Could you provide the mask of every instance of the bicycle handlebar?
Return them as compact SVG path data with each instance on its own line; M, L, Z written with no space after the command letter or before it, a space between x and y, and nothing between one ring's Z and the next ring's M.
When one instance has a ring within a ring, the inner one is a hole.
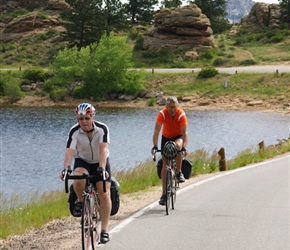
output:
M71 179L75 180L86 179L86 180L90 179L90 180L96 177L100 176L101 173L100 172L96 175L82 174L84 175L69 175L68 172L70 170L65 170L65 175L64 173L65 179L64 177L65 185L65 192L68 193L68 180ZM104 169L102 170L103 182L103 191L106 192L106 175L105 177L106 170Z
M158 150L154 150L153 157L153 161L156 161L156 154L157 152L161 152L161 150L157 149Z
M158 150L154 150L153 157L153 161L156 161L156 154L157 152L161 152L163 150L160 149L156 149ZM185 152L182 150L177 150L178 152L178 154Z

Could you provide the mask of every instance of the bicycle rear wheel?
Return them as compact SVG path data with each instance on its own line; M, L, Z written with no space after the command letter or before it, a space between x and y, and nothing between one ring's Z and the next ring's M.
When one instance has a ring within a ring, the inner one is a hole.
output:
M94 199L93 198L89 196L85 196L83 200L83 205L81 221L82 231L82 249L85 250L95 250L97 245L97 241L96 237L97 233L97 228L94 228L93 210L91 209L95 206L92 204Z
M166 195L166 212L167 216L169 214L170 204L171 195L172 181L172 174L170 169L168 168L166 172L166 191L165 189Z

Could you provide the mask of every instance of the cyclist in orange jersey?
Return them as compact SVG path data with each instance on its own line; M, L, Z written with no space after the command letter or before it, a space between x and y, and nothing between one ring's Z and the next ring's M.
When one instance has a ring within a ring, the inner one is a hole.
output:
M153 136L153 148L150 150L153 155L158 148L158 140L159 134L162 127L161 149L162 159L163 165L161 173L162 185L162 195L159 202L160 205L165 205L166 203L165 189L166 175L166 165L168 164L168 160L164 157L162 151L166 142L171 141L175 142L178 150L182 150L185 157L187 154L186 145L187 147L188 139L187 118L185 113L179 106L177 98L173 96L171 96L166 99L166 107L159 111L157 116ZM175 157L178 172L177 175L178 180L180 183L186 181L182 173L182 154L178 154L176 158Z

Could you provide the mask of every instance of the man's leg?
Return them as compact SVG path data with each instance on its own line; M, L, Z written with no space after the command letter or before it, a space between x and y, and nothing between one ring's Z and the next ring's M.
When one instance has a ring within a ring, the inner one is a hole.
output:
M180 155L179 153L175 159L177 168L177 177L180 183L184 182L185 180L185 179L182 172L182 163L183 157L181 152ZM179 138L175 140L175 144L176 144L178 150L181 150L182 149L183 141L181 138Z
M108 228L110 215L111 211L111 206L110 189L111 183L106 181L106 193L103 192L103 181L98 181L97 184L98 195L100 200L100 209L101 229L101 241L102 243L106 243L110 240L107 232Z

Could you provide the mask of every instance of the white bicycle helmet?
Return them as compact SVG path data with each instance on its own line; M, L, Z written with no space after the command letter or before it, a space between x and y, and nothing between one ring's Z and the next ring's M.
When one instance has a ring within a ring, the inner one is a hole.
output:
M166 142L162 152L165 157L169 160L175 159L178 153L178 151L176 145L173 141L170 141Z
M76 115L94 115L95 113L95 109L91 104L87 103L82 103L77 106L75 111Z

